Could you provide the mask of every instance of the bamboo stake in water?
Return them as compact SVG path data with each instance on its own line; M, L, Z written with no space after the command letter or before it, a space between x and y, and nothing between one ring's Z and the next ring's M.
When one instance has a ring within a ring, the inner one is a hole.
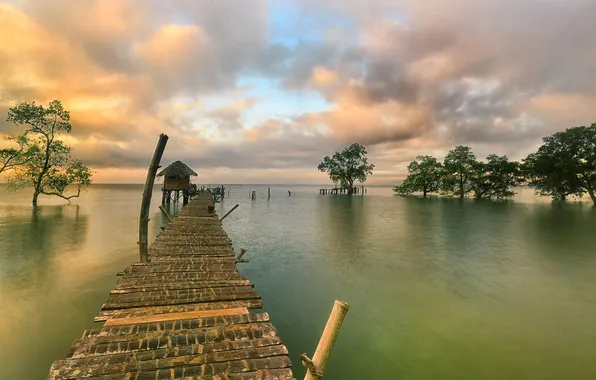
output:
M242 259L243 255L246 253L246 249L242 248L239 253L236 258L238 260Z
M341 326L349 307L347 303L342 301L336 300L315 352L311 361L305 364L308 368L305 380L318 380L322 378L326 366L332 349L336 340Z
M159 208L164 214L167 218L169 222L170 220L170 223L173 219L163 207L164 206L159 206Z
M141 262L148 262L148 227L150 207L153 187L157 171L160 162L168 140L168 136L162 133L159 137L159 140L150 164L147 175L142 199L139 226L139 253Z
M238 207L239 207L239 204L237 204L233 207L223 215L220 219L220 221L224 220L226 217Z

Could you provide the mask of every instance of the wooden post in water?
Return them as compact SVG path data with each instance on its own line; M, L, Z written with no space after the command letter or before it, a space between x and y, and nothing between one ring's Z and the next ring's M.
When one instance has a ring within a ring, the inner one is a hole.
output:
M322 379L330 354L338 335L341 326L349 307L349 306L346 302L335 300L334 305L315 352L311 361L305 353L300 355L303 365L307 367L307 373L304 380L318 380Z
M271 197L271 189L272 188L268 187L268 201Z
M140 262L148 262L148 226L151 200L153 187L157 171L168 140L168 136L162 133L159 137L159 140L157 145L148 170L143 195L140 214L139 233L139 246Z
M239 204L237 204L234 206L223 215L220 219L220 221L222 221L231 213L238 207L239 207Z
M246 252L246 249L242 248L239 252L236 258L237 260L241 260L243 256Z
M171 223L172 219L173 220L172 218L164 208L163 206L159 206L159 208Z

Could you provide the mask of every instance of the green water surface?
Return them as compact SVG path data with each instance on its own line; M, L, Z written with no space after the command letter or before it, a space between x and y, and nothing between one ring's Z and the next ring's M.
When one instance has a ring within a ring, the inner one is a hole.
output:
M324 378L330 379L596 379L596 211L585 202L556 205L525 190L513 202L502 203L394 197L389 188L370 188L366 196L319 196L315 186L274 186L268 202L266 187L236 186L217 209L220 213L239 202L240 206L223 224L237 248L246 248L250 263L240 266L264 298L264 306L291 353L297 378L304 374L297 356L302 352L313 353L334 299L349 301L350 308ZM141 185L96 185L69 206L59 200L43 199L38 210L31 209L27 192L9 193L0 185L0 379L44 379L52 361L65 357L72 340L79 337L84 329L97 326L92 322L116 281L116 273L138 258L136 243ZM152 218L150 235L155 235L162 218L156 213ZM247 193L257 189L257 201L251 201ZM157 212L159 194L154 194L153 210ZM287 190L296 194L288 198Z

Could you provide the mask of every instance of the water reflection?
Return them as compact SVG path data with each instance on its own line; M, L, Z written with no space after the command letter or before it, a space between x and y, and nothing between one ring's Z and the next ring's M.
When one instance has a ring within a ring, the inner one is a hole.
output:
M317 204L319 237L318 241L319 249L326 254L329 259L333 260L334 264L339 266L352 265L367 265L368 242L367 232L370 214L366 212L366 201L363 197L353 196L330 196L328 197L318 197Z
M0 236L0 281L5 282L19 280L20 286L34 282L21 280L34 276L43 277L50 273L48 269L51 259L57 251L72 251L80 248L86 239L88 224L88 217L80 213L79 205L61 205L59 206L39 206L35 208L25 207L7 207L2 210Z

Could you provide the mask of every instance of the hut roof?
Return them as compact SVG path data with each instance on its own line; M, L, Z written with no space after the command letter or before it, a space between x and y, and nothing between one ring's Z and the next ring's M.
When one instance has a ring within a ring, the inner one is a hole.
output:
M162 170L157 174L158 177L166 175L169 177L178 176L178 177L197 176L198 174L185 164L180 161L176 161L171 164Z

